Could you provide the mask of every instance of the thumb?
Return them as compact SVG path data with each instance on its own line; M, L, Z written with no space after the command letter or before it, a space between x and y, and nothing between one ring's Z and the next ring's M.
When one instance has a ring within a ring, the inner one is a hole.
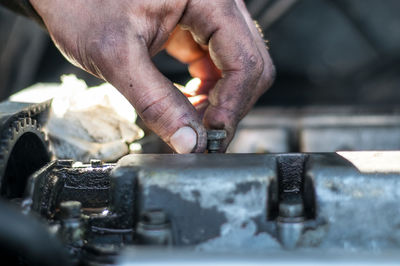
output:
M162 75L155 66L148 55L147 51L136 51L134 60L126 60L129 62L118 66L118 71L111 71L114 73L110 80L106 77L130 102L135 108L138 114L147 126L159 136L178 153L203 152L206 148L206 131L196 110L187 97L183 95L181 91L174 86L172 82Z

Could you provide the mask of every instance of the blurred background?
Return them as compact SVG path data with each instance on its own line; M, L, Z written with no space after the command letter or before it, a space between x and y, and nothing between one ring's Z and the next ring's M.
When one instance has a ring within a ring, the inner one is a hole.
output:
M247 0L246 4L254 19L258 21L269 41L270 51L278 72L276 83L258 102L256 106L283 109L287 111L259 112L244 121L244 125L251 128L255 127L274 128L272 135L265 135L262 139L278 137L268 146L245 151L272 151L277 152L349 149L379 149L400 148L398 137L400 123L396 106L400 101L400 12L400 0ZM4 100L11 94L32 84L39 82L58 82L62 74L73 73L87 82L89 86L99 85L101 81L73 66L64 59L52 43L48 35L34 23L5 9L0 9L0 100ZM326 133L312 137L314 148L306 149L301 139L302 133L300 127L311 124L325 125L328 119L336 131L331 134L336 140L339 133L343 133L343 126L356 125L357 129L350 138L336 145L326 146ZM153 59L155 63L163 73L173 81L184 84L190 79L186 67L162 52ZM371 139L378 132L374 131L362 141L359 133L378 125L392 131L379 136L380 142L390 140L387 144L382 145ZM321 118L317 121L299 116L299 109L312 107L312 111L307 110L305 115L324 114L334 119ZM375 116L386 110L381 120L371 120L371 115ZM350 121L345 120L354 114L362 114L363 118L356 118ZM325 138L323 143L314 143L321 135ZM265 117L283 119L273 121ZM260 136L257 132L255 139L259 142ZM247 140L251 137L246 135L240 138ZM282 129L289 130L287 134L281 133ZM346 105L346 108L333 108ZM299 119L303 122L298 126ZM243 143L236 146L243 147Z

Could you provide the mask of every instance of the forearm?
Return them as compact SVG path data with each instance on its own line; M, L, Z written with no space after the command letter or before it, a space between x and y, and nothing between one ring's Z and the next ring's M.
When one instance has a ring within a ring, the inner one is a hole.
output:
M37 14L32 6L29 1L30 0L0 0L0 5L4 6L15 12L33 19L38 22L41 26L44 26L43 22L39 15Z

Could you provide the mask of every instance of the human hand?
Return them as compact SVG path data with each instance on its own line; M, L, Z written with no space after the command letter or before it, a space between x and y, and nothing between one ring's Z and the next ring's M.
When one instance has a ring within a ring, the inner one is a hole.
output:
M171 0L167 1L157 0L149 1L127 0L30 0L33 6L42 18L55 44L70 62L96 76L109 82L115 87L129 100L148 127L179 153L202 152L206 149L206 128L227 129L228 136L221 151L225 150L233 136L238 122L249 110L262 93L266 91L273 81L274 69L263 40L248 13L242 0ZM195 109L186 96L158 71L150 58L164 48L173 56L189 66L189 70L192 76L200 78L201 83L196 90L186 95L197 96L194 105L201 106L204 111L204 117Z

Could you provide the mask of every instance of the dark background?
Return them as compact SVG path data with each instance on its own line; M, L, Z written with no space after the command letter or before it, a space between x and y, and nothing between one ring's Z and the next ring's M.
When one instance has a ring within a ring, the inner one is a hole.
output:
M272 88L259 100L258 105L279 106L342 105L393 106L400 101L400 1L396 0L258 0L245 1L251 13L263 28L266 37L270 42L270 51L278 72L276 81ZM34 23L3 8L0 9L0 100L4 99L12 93L37 82L59 82L59 77L63 74L74 73L79 77L85 79L89 85L98 85L101 81L74 67L65 60L53 45L47 34ZM154 59L161 71L173 81L184 84L190 79L186 67L163 53L159 53Z

